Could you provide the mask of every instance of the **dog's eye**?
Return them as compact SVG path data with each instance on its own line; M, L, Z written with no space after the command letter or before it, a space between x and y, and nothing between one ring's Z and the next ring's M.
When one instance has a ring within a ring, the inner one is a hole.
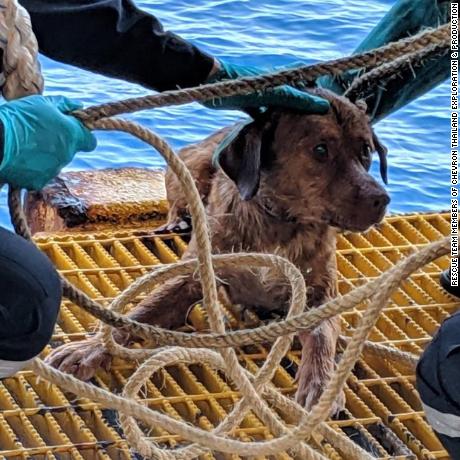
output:
M326 144L322 143L315 146L313 150L314 156L316 160L323 162L327 160L328 154L328 149Z
M370 145L369 144L365 144L362 149L361 154L360 160L363 165L366 169L369 169L371 165L372 149Z

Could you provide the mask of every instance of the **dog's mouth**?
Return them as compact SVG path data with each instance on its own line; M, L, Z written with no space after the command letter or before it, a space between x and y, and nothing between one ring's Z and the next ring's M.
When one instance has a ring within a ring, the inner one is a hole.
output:
M323 214L323 218L329 225L337 228L341 230L356 232L365 232L374 225L380 223L383 219L385 215L386 210L384 210L374 219L354 217L352 218L344 216L334 212L327 212Z

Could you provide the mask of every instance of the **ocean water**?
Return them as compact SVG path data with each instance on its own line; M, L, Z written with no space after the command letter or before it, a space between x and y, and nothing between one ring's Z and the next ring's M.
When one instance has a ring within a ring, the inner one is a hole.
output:
M174 0L137 1L138 6L155 15L161 20L165 28L189 40L216 57L235 63L255 65L265 67L287 65L300 60L308 64L349 55L391 6L394 0ZM389 149L389 192L392 199L390 209L392 213L448 209L450 202L449 137L450 131L449 86L446 82L402 110L377 124L376 132ZM244 117L240 112L209 110L195 103L190 105L140 112L129 117L165 137L175 149L200 140L214 131ZM139 86L97 75L41 57L48 95L62 95L80 100L87 106L104 102L148 94L147 90ZM135 139L123 133L97 132L98 149L91 153L79 153L65 170L131 166L161 168L165 163L159 154ZM0 224L9 226L4 193L0 195ZM372 169L374 176L379 177L377 160Z

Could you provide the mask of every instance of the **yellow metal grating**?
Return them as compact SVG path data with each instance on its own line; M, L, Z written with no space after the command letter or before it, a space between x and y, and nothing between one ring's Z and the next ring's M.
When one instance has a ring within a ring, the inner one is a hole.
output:
M13 378L0 382L0 459L138 459L123 439L115 413L85 399L79 399L37 379L31 372L23 372ZM425 421L414 383L414 378L396 364L386 363L365 355L358 363L346 387L347 404L342 419L328 422L334 429L352 439L377 458L393 458L448 459L447 455ZM155 264L175 262L187 246L179 236L157 237L136 230L107 234L42 237L36 240L40 247L54 262L63 275L89 295L103 302L109 301ZM380 227L362 235L354 234L339 237L337 254L340 292L344 293L387 269L418 246L440 238L450 232L449 216L445 214L390 216ZM447 256L430 264L407 280L393 296L392 301L373 330L371 339L419 354L444 319L458 309L459 304L439 287L437 279L441 270L447 267L449 262ZM240 395L219 373L203 365L171 366L152 377L141 396L151 407L211 431L227 413ZM52 345L81 339L94 328L94 319L70 302L64 301ZM300 350L295 345L284 360L273 381L287 395L295 392L294 377L300 356ZM100 372L93 382L118 393L134 370L134 364L117 362L110 373ZM242 441L269 439L271 434L254 415L249 414L236 432ZM265 359L269 346L256 345L239 350L240 358L250 370L255 371ZM151 440L174 447L181 443L181 439L156 426L147 433ZM342 316L343 331L349 334L361 314L364 304ZM324 440L315 436L316 445L330 460L347 458ZM191 316L192 325L199 330L205 323L203 313L198 306ZM215 453L202 456L207 460L236 459L240 457ZM236 312L230 309L228 315L231 325L237 327ZM281 454L273 458L286 460L292 458L287 454Z

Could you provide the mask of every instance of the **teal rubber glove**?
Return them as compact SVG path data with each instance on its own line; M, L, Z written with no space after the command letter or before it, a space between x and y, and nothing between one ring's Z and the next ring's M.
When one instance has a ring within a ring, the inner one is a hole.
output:
M8 102L0 106L0 120L3 124L4 130L4 142L3 159L0 165L0 182L6 182L16 187L32 190L39 190L59 173L63 167L71 161L77 151L91 151L95 149L97 144L95 136L78 120L66 113L82 108L82 104L63 97L49 97L34 95Z
M205 102L204 105L211 108L220 109L234 109L246 111L250 113L255 109L273 107L281 107L285 108L313 114L323 114L328 111L330 105L328 101L322 98L289 86L285 85L276 88L259 91L246 95L239 95L221 98L217 98ZM270 70L262 70L258 68L250 66L244 66L229 64L219 61L220 69L209 78L205 83L214 83L220 81L245 77L258 76L263 74L270 73Z
M368 104L368 111L373 122L377 122L397 110L429 91L450 76L450 56L448 55L427 59L422 66L415 69L415 79L413 69L402 70L398 77L388 82L380 82L363 96ZM354 53L360 53L383 46L389 43L415 34L429 27L436 27L447 22L449 18L450 0L399 0L394 5L357 48ZM325 77L318 79L317 84L341 95L348 88L353 80L360 75L360 70L353 70L344 73L339 78Z

